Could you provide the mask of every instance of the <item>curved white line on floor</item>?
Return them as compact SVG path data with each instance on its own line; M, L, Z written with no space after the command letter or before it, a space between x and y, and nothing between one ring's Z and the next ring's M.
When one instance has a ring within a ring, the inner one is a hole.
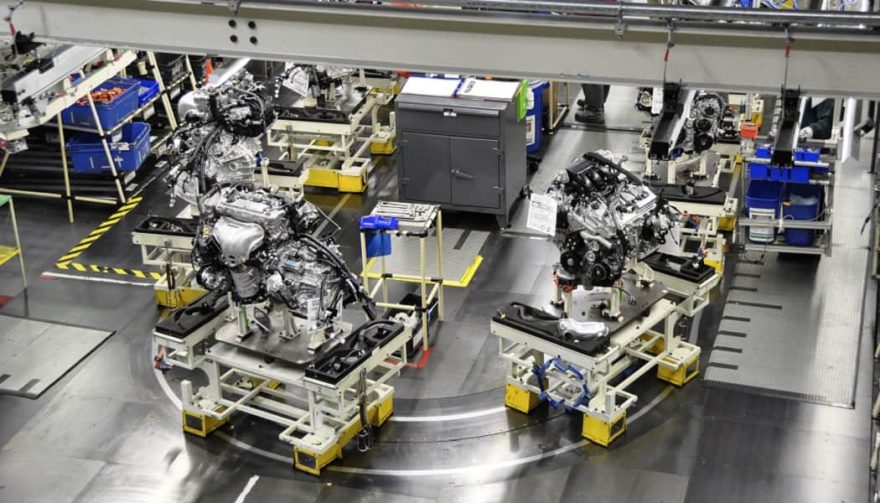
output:
M511 459L496 463L458 467L431 469L382 469L351 467L331 465L325 467L326 470L344 473L401 477L438 476L443 475L457 475L477 472L482 473L487 470L498 470L511 468L539 461L546 458L555 456L578 449L590 444L586 439L549 451L525 457ZM668 385L648 404L632 416L628 423L634 422L658 404L672 392L673 387Z
M502 413L508 408L502 406L490 409L487 409L455 414L428 416L400 416L392 415L388 420L392 422L439 422L463 420L495 414Z
M511 459L496 463L458 467L430 469L386 469L366 468L331 465L327 466L325 470L343 473L367 475L380 475L398 477L415 477L449 475L454 475L477 471L506 469L535 462L583 447L591 443L585 439L577 442L549 451L525 457ZM293 461L291 457L285 456L259 448L232 437L221 431L216 431L212 434L237 447L261 456L291 465ZM651 410L670 394L674 388L668 384L654 399L630 417L628 423L632 423ZM155 374L161 388L178 409L182 408L182 402L171 389L169 384L160 371L156 370ZM415 416L419 419L443 416ZM485 409L494 413L497 409ZM157 348L153 343L153 352ZM499 408L504 411L504 406Z

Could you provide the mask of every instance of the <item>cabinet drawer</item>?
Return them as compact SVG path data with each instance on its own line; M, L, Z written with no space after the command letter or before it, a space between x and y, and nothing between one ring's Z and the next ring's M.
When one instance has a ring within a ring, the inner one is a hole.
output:
M500 120L498 111L470 108L446 108L438 106L413 104L397 104L397 121L398 129L402 131L422 131L441 134L450 134L466 136L497 137L500 133Z

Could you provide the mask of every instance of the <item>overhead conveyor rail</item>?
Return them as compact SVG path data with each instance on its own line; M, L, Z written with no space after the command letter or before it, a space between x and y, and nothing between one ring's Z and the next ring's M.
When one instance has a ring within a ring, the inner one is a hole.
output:
M799 84L803 94L880 98L875 78L880 72L879 14L808 11L771 11L717 7L673 6L564 1L480 0L434 0L404 5L279 0L231 2L239 8L233 13L227 0L210 3L178 0L135 2L108 0L88 5L70 0L29 1L15 13L15 26L44 40L100 44L191 53L205 53L392 69L427 70L646 86L660 85L663 79L664 54L672 33L673 46L666 78L697 88L775 92L782 86L786 41L793 37L787 81Z

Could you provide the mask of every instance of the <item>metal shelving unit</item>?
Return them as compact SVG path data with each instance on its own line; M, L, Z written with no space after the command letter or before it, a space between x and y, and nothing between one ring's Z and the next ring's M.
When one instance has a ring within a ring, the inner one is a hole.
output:
M90 127L62 124L60 110L55 117L58 138L61 154L61 169L64 185L64 191L9 188L0 188L1 193L66 200L69 222L74 221L73 201L110 205L125 204L131 196L139 192L137 185L131 186L136 177L136 172L120 173L110 147L110 137L135 118L143 115L160 100L166 113L170 131L153 145L153 152L168 139L177 127L177 122L168 92L189 79L192 85L196 84L187 58L187 73L169 86L164 83L153 52L147 50L146 55L150 77L159 84L159 93L149 101L139 107L113 127L108 129L103 128L91 95L94 85L82 97L87 99L96 127ZM77 194L73 192L66 148L65 130L90 133L98 135L110 168L109 177L115 187L116 197ZM137 59L134 54L127 51L125 58L117 58L118 63L110 68L104 70L101 79L97 79L94 84L99 85L111 77L125 72L125 66ZM1 177L11 156L7 151L0 162L0 175ZM83 80L90 78L84 70L80 68L79 77ZM68 106L77 100L67 101Z
M832 219L834 204L835 160L815 162L796 162L798 166L829 169L826 174L812 173L806 185L821 186L823 191L821 211L816 220L797 220L784 218L780 212L779 217L772 219L748 218L745 195L751 179L748 169L744 169L741 178L741 201L737 226L743 229L738 234L741 240L742 249L746 251L787 253L832 256L832 236L833 230ZM816 230L814 242L811 246L802 246L790 245L785 242L784 233L786 229ZM749 228L774 228L778 232L772 243L761 243L749 241ZM747 158L746 163L770 164L769 159ZM790 181L785 184L799 183Z

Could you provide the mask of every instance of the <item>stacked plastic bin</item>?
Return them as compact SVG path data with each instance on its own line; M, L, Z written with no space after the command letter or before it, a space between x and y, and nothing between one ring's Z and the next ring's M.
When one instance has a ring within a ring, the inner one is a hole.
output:
M142 122L132 122L117 128L120 124L130 119L137 110L152 101L159 94L159 85L156 81L113 77L97 87L94 91L121 90L111 100L104 102L95 102L95 109L102 128L105 133L112 131L116 134L106 136L111 154L118 172L128 172L137 170L149 155L151 150L150 139L150 126ZM74 173L97 173L110 171L110 163L102 144L102 138L98 133L95 119L89 104L80 102L69 107L62 112L62 122L69 126L74 126L83 131L69 139L67 146Z
M820 152L815 149L800 148L795 151L794 166L785 167L770 164L772 150L769 145L761 145L756 148L755 156L756 160L748 164L750 182L746 194L746 205L749 218L774 220L780 218L780 212L783 219L813 221L818 219L823 205L823 190L821 186L809 184L814 175L827 174L829 168L814 166L820 162ZM812 246L815 240L815 229L795 229L785 228L785 244L792 246ZM749 241L760 243L773 243L776 239L775 229L767 227L749 227Z

